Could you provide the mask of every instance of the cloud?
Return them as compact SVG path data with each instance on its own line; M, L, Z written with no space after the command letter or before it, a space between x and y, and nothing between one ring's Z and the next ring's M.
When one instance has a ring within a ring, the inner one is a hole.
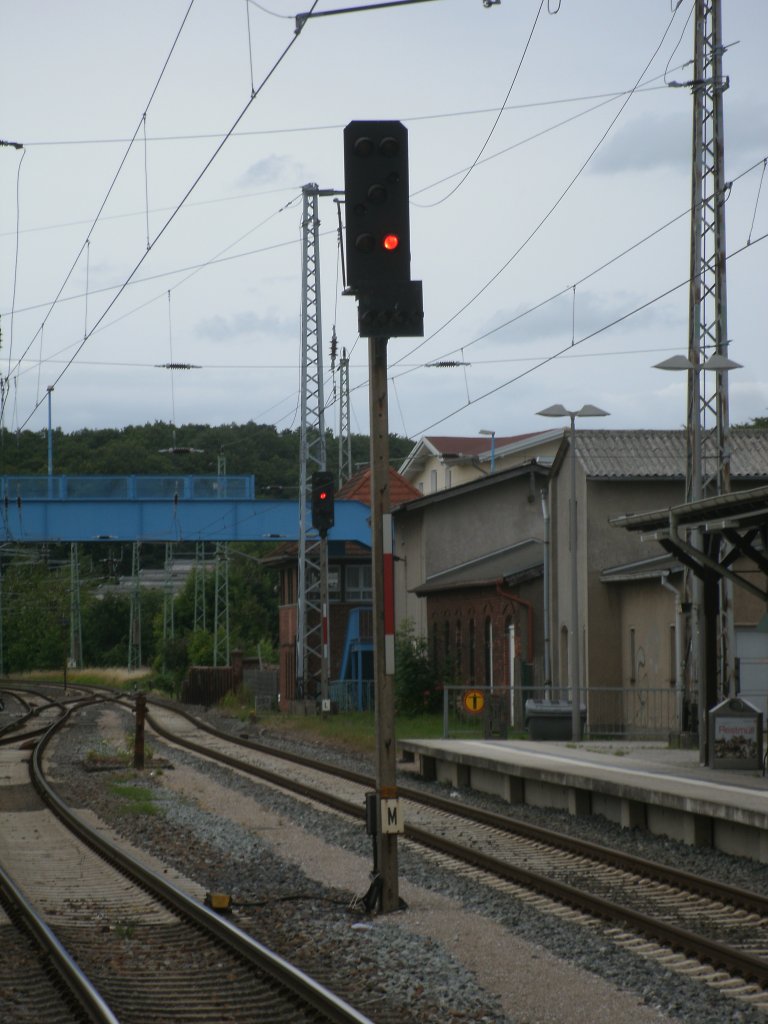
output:
M303 176L301 166L289 157L272 154L250 165L239 179L237 183L239 187L252 187L278 183L283 184L293 184L303 180Z
M200 321L194 331L199 337L219 342L238 340L244 337L257 335L273 337L278 336L295 335L295 324L281 319L275 314L260 315L252 312L240 312L227 317L218 314Z
M590 166L592 173L617 174L628 171L653 171L671 168L689 174L691 162L691 119L682 113L658 117L647 117L624 125L611 134L596 155Z
M628 171L644 172L670 169L690 174L692 155L692 114L680 113L637 119L619 128L604 143L590 165L590 172L613 175ZM768 110L755 104L739 107L729 116L727 90L724 96L724 130L725 154L730 166L735 167L737 163L764 154L768 137Z
M582 289L577 289L575 300L571 294L561 295L525 316L528 306L498 311L484 326L483 331L498 329L492 337L493 341L520 345L543 340L568 341L573 336L578 340L619 319L644 301L637 294L613 290L607 298ZM623 322L623 329L647 329L651 326L662 328L678 325L674 310L662 303L654 305Z

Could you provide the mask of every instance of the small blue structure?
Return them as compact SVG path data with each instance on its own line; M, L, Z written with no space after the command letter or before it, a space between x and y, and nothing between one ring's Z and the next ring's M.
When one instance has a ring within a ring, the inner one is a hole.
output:
M372 605L352 607L348 614L346 634L338 683L331 686L331 698L336 700L340 705L342 710L372 710L373 648Z
M117 541L166 542L199 541L261 541L298 539L300 507L298 501L256 499L254 477L248 476L0 476L1 542L30 543ZM370 546L370 508L361 502L337 500L335 504L335 526L329 533L329 539L355 540Z

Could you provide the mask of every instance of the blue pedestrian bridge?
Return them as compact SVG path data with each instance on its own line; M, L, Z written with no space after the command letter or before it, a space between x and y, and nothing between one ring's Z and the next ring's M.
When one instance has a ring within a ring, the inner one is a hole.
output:
M256 498L254 476L50 476L0 476L0 506L2 510L0 541L26 543L114 541L170 542L191 541L256 541L299 540L300 508L297 500L268 500ZM354 540L370 547L370 508L359 501L335 501L335 527L328 533L331 540Z

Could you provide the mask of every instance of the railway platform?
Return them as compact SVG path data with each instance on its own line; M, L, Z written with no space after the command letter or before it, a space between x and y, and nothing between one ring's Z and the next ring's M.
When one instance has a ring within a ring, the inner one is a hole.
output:
M457 789L469 788L499 797L510 803L562 809L574 815L599 815L626 828L637 828L697 846L710 846L731 854L768 863L768 779L761 769L727 769L702 766L697 749L673 749L663 742L586 741L581 743L551 741L456 739L401 740L398 745L402 761L427 780L442 782Z

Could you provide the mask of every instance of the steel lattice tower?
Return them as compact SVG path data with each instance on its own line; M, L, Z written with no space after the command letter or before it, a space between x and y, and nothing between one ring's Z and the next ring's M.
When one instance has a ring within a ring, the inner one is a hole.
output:
M141 634L141 604L140 581L140 542L133 542L132 547L132 560L130 606L128 657L128 669L137 669L141 667L142 663Z
M339 481L340 485L351 478L353 469L352 464L350 416L349 359L345 348L343 349L339 364Z
M689 300L686 502L730 491L730 461L728 371L738 365L728 358L725 220L726 185L724 177L723 95L729 84L722 70L721 0L695 0L694 77L690 84L693 96L693 124L690 287ZM706 750L707 710L724 694L733 693L735 649L731 585L721 580L717 598L706 597L702 579L688 571L686 590L692 602L691 640L692 648L688 677L689 694L697 698L700 749ZM700 531L693 531L690 544L703 552L707 542Z
M722 71L722 56L720 0L696 0L694 76L691 84L694 100L689 345L688 432L687 501L730 491L730 453L727 372L733 365L728 358L726 304L725 187L723 161L723 94L729 84Z
M79 560L79 545L73 542L70 546L70 647L69 658L70 666L76 668L82 667L83 660L82 655L82 623Z
M213 666L225 666L229 664L230 658L229 584L229 571L228 544L220 541L215 544L215 597Z
M303 186L302 236L301 383L300 469L297 645L296 660L296 697L315 696L319 690L312 678L320 671L323 644L322 625L321 566L324 545L316 535L311 534L311 473L326 470L326 445L324 413L322 339L319 261L319 231L318 200L320 196L334 194L329 190L320 190L315 183Z
M206 597L205 574L205 542L197 541L195 547L194 588L194 623L193 628L194 632L206 631Z

